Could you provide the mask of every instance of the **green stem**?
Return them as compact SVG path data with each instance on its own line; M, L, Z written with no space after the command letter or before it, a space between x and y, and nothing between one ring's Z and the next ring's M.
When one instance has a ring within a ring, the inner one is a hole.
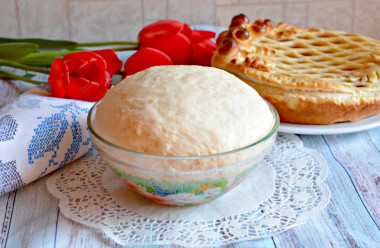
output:
M113 49L115 52L120 51L136 50L138 50L138 47L122 47L118 48L113 48Z
M89 47L106 46L123 45L130 45L137 46L138 43L137 42L123 41L112 41L108 42L101 42L83 43L79 43L74 46L75 47Z
M84 50L72 50L70 51L64 51L44 52L40 52L28 54L28 55L22 58L22 59L31 58L45 57L56 56L64 56L68 54L78 52Z
M11 61L0 59L0 65L5 66L31 71L47 74L51 73L50 72L49 70L41 67L32 66L28 65L26 65L19 63Z
M30 79L29 78L14 74L7 71L3 70L0 69L0 73L7 76L8 77L12 79L22 80L23 81L34 84L38 85L43 84L47 84L47 82L38 81Z
M75 53L81 51L86 51L81 49L76 49L76 50L52 52L43 52L33 53L29 54L21 59L21 60L25 60L33 58L43 57L56 56L64 56L68 54ZM114 51L123 51L132 50L136 50L139 48L137 47L121 47L117 48L113 48ZM90 49L89 51L91 51Z

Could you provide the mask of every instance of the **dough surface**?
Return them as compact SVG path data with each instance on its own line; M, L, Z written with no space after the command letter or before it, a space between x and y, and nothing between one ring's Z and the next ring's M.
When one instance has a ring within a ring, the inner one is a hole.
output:
M274 117L267 104L254 89L233 75L220 69L208 67L178 65L180 66L156 66L128 77L109 90L99 105L96 114L93 125L95 131L103 138L115 144L132 150L150 154L172 156L194 156L214 154L233 150L249 145L262 138L270 131L274 124Z

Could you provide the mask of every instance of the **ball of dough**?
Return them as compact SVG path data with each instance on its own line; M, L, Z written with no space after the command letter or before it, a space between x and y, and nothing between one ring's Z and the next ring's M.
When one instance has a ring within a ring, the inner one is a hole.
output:
M132 150L150 154L172 156L194 156L214 154L234 150L251 144L267 135L274 124L274 116L265 102L255 90L239 79L231 74L222 70L209 67L179 65L177 66L161 66L153 67L128 77L107 92L97 109L93 125L96 132L105 139L115 144Z

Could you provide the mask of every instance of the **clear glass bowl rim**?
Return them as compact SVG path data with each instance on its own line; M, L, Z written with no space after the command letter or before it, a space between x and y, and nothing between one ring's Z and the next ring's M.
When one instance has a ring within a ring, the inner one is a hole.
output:
M135 154L136 155L144 156L157 159L190 160L194 160L212 158L224 156L229 155L247 150L262 143L267 140L275 134L278 128L280 120L278 113L271 103L265 100L265 101L269 107L275 118L275 122L272 127L268 134L259 140L253 143L246 146L229 151L214 154L195 156L169 156L150 154L136 151L123 147L116 145L102 137L94 130L92 126L91 119L93 113L95 109L100 104L101 100L93 105L90 110L87 117L87 123L90 133L96 137L99 140L105 144L119 150Z

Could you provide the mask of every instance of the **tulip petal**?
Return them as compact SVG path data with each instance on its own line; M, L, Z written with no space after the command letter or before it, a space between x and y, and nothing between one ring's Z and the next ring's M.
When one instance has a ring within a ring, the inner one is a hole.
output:
M134 74L138 72L149 68L153 66L164 65L172 65L173 63L169 56L162 52L156 49L152 48L144 48L139 50L130 57L129 57L125 63L125 71L124 75L126 78L126 76Z
M192 33L192 29L191 29L190 25L189 25L185 23L184 22L184 26L181 32L181 34L182 32L185 36L190 37Z
M106 71L99 68L97 63L90 62L84 66L79 70L78 70L76 76L81 77L97 83L104 87L109 87L110 77L109 73Z
M202 30L193 30L192 35L190 38L192 40L194 39L193 35L199 36L203 38L203 39L200 40L207 39L215 38L216 34L216 33L212 31Z
M106 70L106 63L104 59L99 55L95 53L87 51L83 52L78 52L65 55L63 58L66 64L69 69L70 74L74 72L76 72L86 65L91 62L96 63L100 70Z
M102 86L97 83L84 78L72 77L70 77L70 86L67 92L66 98L88 101L98 101L104 96L108 89Z
M190 37L192 49L192 54L190 59L187 64L193 64L197 65L210 66L212 57L216 49L216 45L215 42L214 42L209 39L215 37L215 33L211 31L197 30L193 30L193 31Z
M152 40L148 42L143 44L145 47L149 47L157 49L163 52L169 56L172 60L174 64L185 64L189 59L191 55L191 46L190 39L182 33L178 33L175 35L162 37L158 39Z
M48 83L51 89L52 95L55 97L64 98L69 84L69 72L67 67L62 58L56 58L53 62L50 69L50 74L48 79Z
M98 101L104 97L109 88L106 88L99 86L98 90L92 95L88 98L85 100L90 101Z
M141 30L138 36L138 42L141 43L149 42L152 39L156 39L165 36L170 36L182 31L184 27L184 23L176 20L160 20L145 27Z
M80 100L87 97L90 93L89 89L91 89L91 87L93 91L95 87L97 90L98 85L84 78L76 77L70 77L70 87L69 87L67 92L66 97L72 99L76 99Z
M189 64L199 65L206 66L211 66L211 60L214 53L216 49L216 47L215 43L208 39L198 43L194 42L192 44L192 55L188 63Z
M101 50L91 51L99 55L105 60L106 64L106 69L110 75L111 76L120 71L122 66L122 62L118 57L114 50L110 49L102 49L104 50Z

